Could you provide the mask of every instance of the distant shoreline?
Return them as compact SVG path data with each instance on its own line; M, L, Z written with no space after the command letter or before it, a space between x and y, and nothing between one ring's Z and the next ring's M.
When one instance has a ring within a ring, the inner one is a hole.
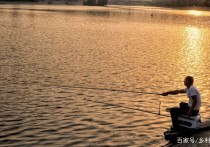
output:
M83 5L83 3L79 2L72 2L60 1L56 2L58 1L51 3L49 3L45 1L45 2L40 1L38 2L24 2L22 1L18 2L14 1L12 2L6 1L2 2L4 1L0 1L0 4L23 4L38 5Z
M187 7L171 6L165 6L149 5L120 5L114 4L110 4L106 6L86 6L89 7L105 7L114 8L129 9L133 9L133 8L142 6L143 7L153 7L169 9L187 10L195 10L206 11L210 11L210 7L191 6ZM0 2L0 5L14 5L12 4L19 5L45 5L54 6L58 5L63 6L85 6L80 2L72 2L67 3L64 1L60 1L58 2L49 4L46 2Z

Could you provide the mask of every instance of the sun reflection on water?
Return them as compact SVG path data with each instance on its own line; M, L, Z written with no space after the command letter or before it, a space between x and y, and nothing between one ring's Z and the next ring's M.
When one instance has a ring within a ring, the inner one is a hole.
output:
M191 57L195 57L196 53L197 55L199 51L200 53L201 46L202 36L202 32L199 28L195 27L187 27L185 31L186 31L187 39L186 37L187 41L188 48L187 52L190 52Z
M187 68L186 66L186 71L187 73L192 75L201 68L202 64L202 54L203 46L202 48L203 40L203 34L202 29L201 29L197 27L186 27L184 35L185 33L184 49L185 61Z
M202 12L197 10L190 10L189 9L188 14L196 16L198 16L202 15Z

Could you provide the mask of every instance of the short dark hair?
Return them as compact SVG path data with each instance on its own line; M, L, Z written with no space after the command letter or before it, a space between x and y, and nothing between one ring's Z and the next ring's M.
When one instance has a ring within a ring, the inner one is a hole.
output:
M187 76L185 79L191 84L195 83L194 82L194 78L191 76Z

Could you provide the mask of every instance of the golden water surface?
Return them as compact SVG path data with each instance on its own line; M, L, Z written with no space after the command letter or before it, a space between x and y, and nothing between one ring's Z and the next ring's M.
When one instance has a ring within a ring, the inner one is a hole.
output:
M118 6L98 7L70 6L12 5L0 5L0 128L0 146L100 146L104 145L117 146L159 146L166 143L163 136L163 132L170 127L170 118L166 108L177 106L181 100L187 102L185 95L163 97L152 94L143 93L158 93L169 90L184 88L183 81L184 77L188 75L194 76L196 85L202 96L201 114L204 120L209 117L210 79L210 41L210 12L194 10L179 10L163 8ZM156 115L161 101L161 115Z

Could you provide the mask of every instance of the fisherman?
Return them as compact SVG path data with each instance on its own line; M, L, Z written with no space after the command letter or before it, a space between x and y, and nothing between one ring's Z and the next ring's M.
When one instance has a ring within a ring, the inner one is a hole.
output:
M177 108L171 108L170 110L172 125L171 132L179 131L178 130L178 115L187 115L188 117L197 115L199 112L201 105L201 97L199 92L195 86L193 85L194 81L193 77L191 76L187 76L184 80L184 85L187 87L184 89L171 91L165 92L160 95L165 96L166 96L170 94L174 94L174 95L182 93L186 93L186 94L189 99L188 103L181 102L179 105L181 107Z

